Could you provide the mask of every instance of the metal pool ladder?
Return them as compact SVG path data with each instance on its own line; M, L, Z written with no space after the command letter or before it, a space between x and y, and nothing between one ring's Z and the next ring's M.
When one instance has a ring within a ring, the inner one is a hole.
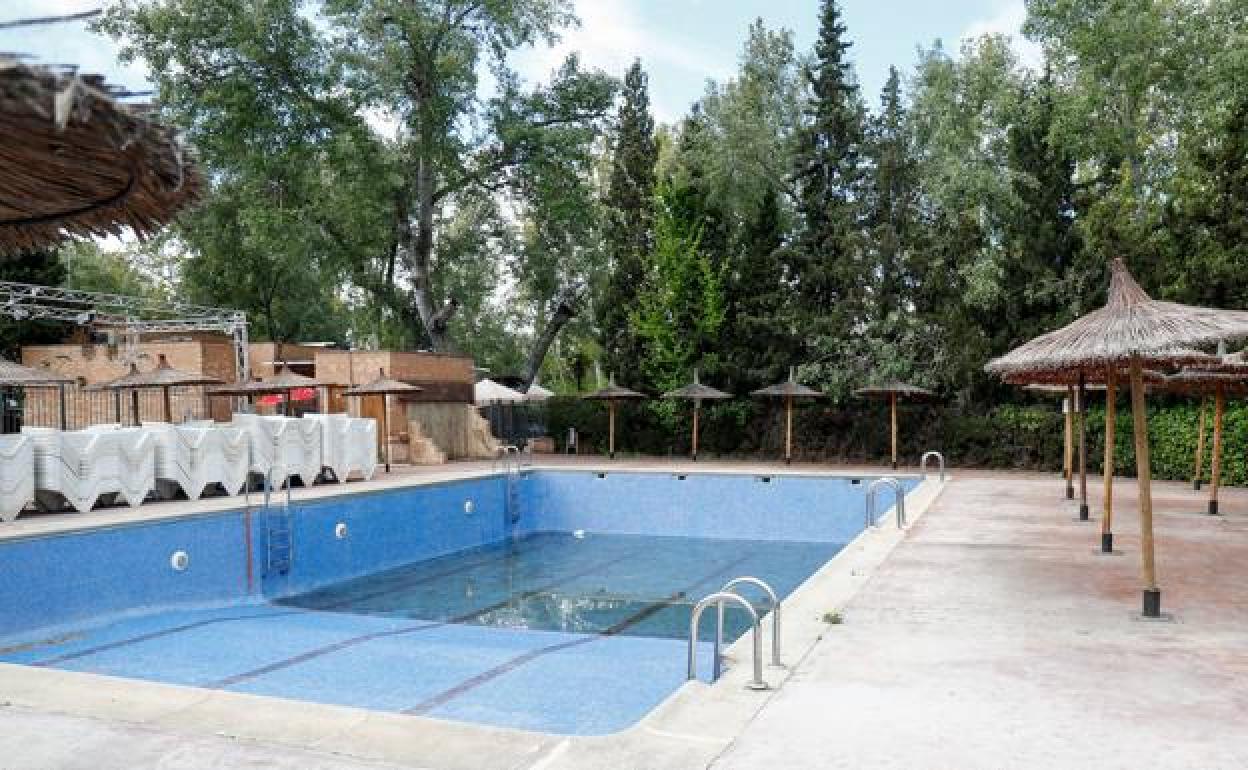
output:
M687 658L687 679L691 680L696 679L696 652L698 637L698 627L703 611L709 607L715 606L719 615L714 650L712 681L719 678L721 663L722 631L722 615L725 603L736 604L746 611L751 620L752 628L753 667L751 680L746 683L746 688L754 690L768 690L770 685L762 678L762 647L760 621L757 613L749 602L736 593L721 591L706 596L695 605L691 616Z
M920 469L926 477L926 471L929 459L934 458L938 461L939 475L939 480L943 483L946 479L946 466L945 459L942 453L937 451L928 451L922 457L920 464Z
M871 482L866 493L865 506L865 527L876 527L876 515L875 506L877 491L880 487L890 487L894 492L897 525L898 529L906 527L906 519L904 490L898 480L893 477L883 477Z
M781 659L781 603L776 593L769 584L759 578L751 576L742 576L729 581L720 589L720 593L729 592L740 594L736 587L742 585L752 585L762 590L768 597L771 604L772 626L772 653L770 666L778 668L784 668ZM717 643L722 643L723 633L724 603L720 602L717 607Z
M291 489L289 477L286 482L284 505L275 509L271 504L271 495L273 487L273 469L269 468L265 476L264 483L263 506L266 536L265 551L266 549L265 575L289 573L293 556Z

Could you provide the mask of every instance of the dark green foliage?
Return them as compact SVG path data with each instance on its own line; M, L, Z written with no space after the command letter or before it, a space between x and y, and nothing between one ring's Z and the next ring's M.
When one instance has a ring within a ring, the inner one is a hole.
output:
M803 338L847 336L853 329L864 301L861 228L863 115L856 80L846 53L850 46L836 0L824 0L821 7L820 29L811 66L811 90L804 123L797 133L794 177L798 224L793 247L787 252L790 273L798 299L796 323Z
M54 286L61 285L66 275L65 266L54 251L28 251L10 256L0 256L0 280L6 281ZM12 360L19 358L20 348L25 345L59 341L65 332L61 324L44 322L16 321L0 315L0 354Z
M654 134L654 122L650 112L646 75L638 59L630 68L625 78L611 165L611 173L605 203L607 209L610 263L606 283L598 302L598 320L603 350L608 369L616 374L622 383L633 383L640 373L642 355L639 341L630 322L630 316L637 304L638 293L645 275L645 261L654 245L653 212L657 147Z

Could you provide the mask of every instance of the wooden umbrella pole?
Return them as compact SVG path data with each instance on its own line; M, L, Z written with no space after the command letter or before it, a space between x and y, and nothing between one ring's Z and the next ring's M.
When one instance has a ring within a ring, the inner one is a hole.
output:
M1225 396L1222 384L1215 384L1212 451L1211 466L1210 495L1208 506L1208 514L1218 515L1218 495L1220 482L1223 436L1223 423L1225 404Z
M700 408L700 403L695 400L693 415L692 437L692 441L691 445L692 449L691 453L693 462L697 462L698 446L699 416Z
M168 423L172 423L172 409L170 389L168 385L162 388L163 396L163 402L165 417L165 421Z
M791 464L791 458L792 417L792 396L786 396L786 427L785 450L785 464Z
M140 407L138 389L131 389L131 395L132 415L133 425L137 427L140 425Z
M1086 423L1086 392L1085 375L1081 373L1079 379L1079 384L1077 398L1077 405L1079 424L1079 456L1080 496L1079 519L1086 522L1089 518L1089 511L1087 489L1087 446Z
M64 431L68 429L67 399L66 386L63 382L59 386L59 416L60 430Z
M390 440L388 428L388 394L382 393L383 407L382 413L383 447L386 474L391 472L390 453ZM409 465L413 461L409 456Z
M1136 457L1139 503L1141 571L1144 586L1143 591L1142 616L1153 618L1160 617L1160 590L1157 585L1154 550L1151 487L1151 471L1142 367L1139 357L1132 355L1130 362L1130 379L1134 437Z
M1199 491L1202 483L1203 459L1205 450L1206 432L1206 420L1207 398L1202 396L1199 413L1198 437L1192 482L1193 489Z
M613 460L615 453L615 404L614 400L608 400L609 418L609 458Z
M1066 499L1074 499L1074 493L1073 480L1074 476L1073 447L1073 428L1074 390L1073 386L1067 386L1067 396L1064 406L1064 468L1066 483Z
M891 467L895 470L898 465L898 454L897 450L898 436L897 403L897 393L890 393L891 444Z
M1104 511L1101 530L1101 553L1113 553L1112 519L1113 515L1113 493L1114 453L1116 438L1116 373L1112 366L1107 368L1106 381L1105 436L1103 478Z

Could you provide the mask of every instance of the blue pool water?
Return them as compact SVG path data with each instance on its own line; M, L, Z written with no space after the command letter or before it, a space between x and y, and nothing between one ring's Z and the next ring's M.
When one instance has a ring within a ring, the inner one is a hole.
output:
M757 574L787 596L860 531L865 481L818 477L539 471L525 474L509 511L505 481L496 477L329 498L298 505L287 518L243 511L0 542L0 578L10 590L0 596L0 661L416 714L567 734L604 734L632 725L682 684L691 604L737 575ZM293 546L288 564L275 569L268 542L286 527ZM730 640L747 630L739 613L726 618ZM173 570L169 557L177 549L190 556L186 570ZM709 651L700 655L709 676Z

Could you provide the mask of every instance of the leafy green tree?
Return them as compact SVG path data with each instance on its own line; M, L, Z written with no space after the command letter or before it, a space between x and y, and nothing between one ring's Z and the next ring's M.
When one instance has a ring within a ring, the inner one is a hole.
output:
M243 10L237 0L123 0L110 9L100 26L125 40L127 56L141 55L150 63L169 117L185 128L209 171L214 190L230 200L215 221L234 230L229 247L247 250L235 259L267 268L256 273L286 278L300 262L315 276L319 293L303 300L326 308L325 293L340 297L358 289L379 306L371 318L381 336L445 350L492 325L463 315L497 310L488 300L501 274L501 261L514 238L514 216L531 217L532 197L550 186L525 187L530 171L591 146L613 94L614 82L604 75L584 73L572 56L545 83L527 91L507 65L507 54L526 45L553 41L572 18L567 0L511 0L483 3L472 0L329 0L256 0ZM488 70L496 85L492 97L480 96L479 74ZM215 249L187 238L192 249L204 256ZM201 227L195 238L212 235Z
M644 262L654 246L653 201L658 150L654 132L654 120L650 113L647 78L639 60L633 63L625 77L621 104L619 110L605 205L611 234L607 280L598 300L598 320L607 367L626 380L639 370L642 354L629 317L638 303L638 290L645 275Z
M662 390L674 388L687 382L694 367L701 365L717 348L725 311L722 272L702 243L708 222L705 198L700 189L688 179L668 178L659 183L655 201L655 246L648 258L636 312L632 320L636 334L644 343L643 369L649 383Z

